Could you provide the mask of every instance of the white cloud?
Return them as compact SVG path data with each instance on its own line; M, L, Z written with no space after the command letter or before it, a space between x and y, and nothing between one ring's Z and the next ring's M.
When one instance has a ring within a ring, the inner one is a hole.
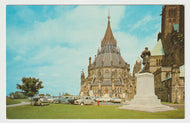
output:
M144 18L138 21L137 22L137 23L133 25L130 31L132 31L138 28L143 26L144 25L145 25L154 19L152 16L148 15L144 16Z

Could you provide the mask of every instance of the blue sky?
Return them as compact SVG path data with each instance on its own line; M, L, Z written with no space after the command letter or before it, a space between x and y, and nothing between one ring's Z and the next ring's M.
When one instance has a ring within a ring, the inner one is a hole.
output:
M44 88L40 90L40 93L49 93L52 95L57 95L60 93L67 92L76 95L80 93L80 73L83 68L87 77L88 58L91 56L93 61L99 47L100 47L100 43L106 31L108 11L110 8L111 23L111 27L124 60L131 65L131 73L133 70L133 66L137 58L147 45L151 51L153 48L157 40L157 35L161 27L161 15L162 5L150 5L110 6L12 6L8 5L6 9L6 65L6 72L7 80L6 91L7 95L11 92L18 91L16 88L16 84L21 82L21 77L36 77L43 81Z

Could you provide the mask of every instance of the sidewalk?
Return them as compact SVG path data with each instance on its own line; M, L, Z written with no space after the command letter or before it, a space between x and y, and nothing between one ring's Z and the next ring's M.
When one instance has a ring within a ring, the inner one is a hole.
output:
M9 107L14 107L24 105L30 104L32 102L22 102L18 104L8 105L6 105L7 109Z

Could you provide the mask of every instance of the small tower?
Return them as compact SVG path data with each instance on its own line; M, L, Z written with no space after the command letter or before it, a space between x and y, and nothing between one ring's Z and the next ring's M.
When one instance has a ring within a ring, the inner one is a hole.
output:
M91 64L91 57L89 57L89 67Z

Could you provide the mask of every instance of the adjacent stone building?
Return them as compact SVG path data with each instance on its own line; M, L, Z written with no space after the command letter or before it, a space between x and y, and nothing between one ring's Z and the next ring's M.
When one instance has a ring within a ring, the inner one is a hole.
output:
M155 94L163 101L175 103L183 103L185 98L184 91L184 87L185 83L184 78L184 6L180 5L165 5L167 6L163 6L162 15L162 22L161 31L158 35L158 39L157 43L154 48L151 52L150 63L150 71L154 74L155 86Z
M110 97L117 97L130 99L133 97L134 93L134 82L132 81L132 77L130 74L130 64L124 61L124 60L121 55L120 50L117 45L117 41L115 39L111 29L110 22L110 18L108 15L108 23L106 31L104 37L101 42L101 47L100 51L98 48L97 54L93 62L91 62L91 57L89 57L88 74L86 78L83 71L81 74L81 88L80 95L83 96L90 96L101 97L105 95L107 95Z

